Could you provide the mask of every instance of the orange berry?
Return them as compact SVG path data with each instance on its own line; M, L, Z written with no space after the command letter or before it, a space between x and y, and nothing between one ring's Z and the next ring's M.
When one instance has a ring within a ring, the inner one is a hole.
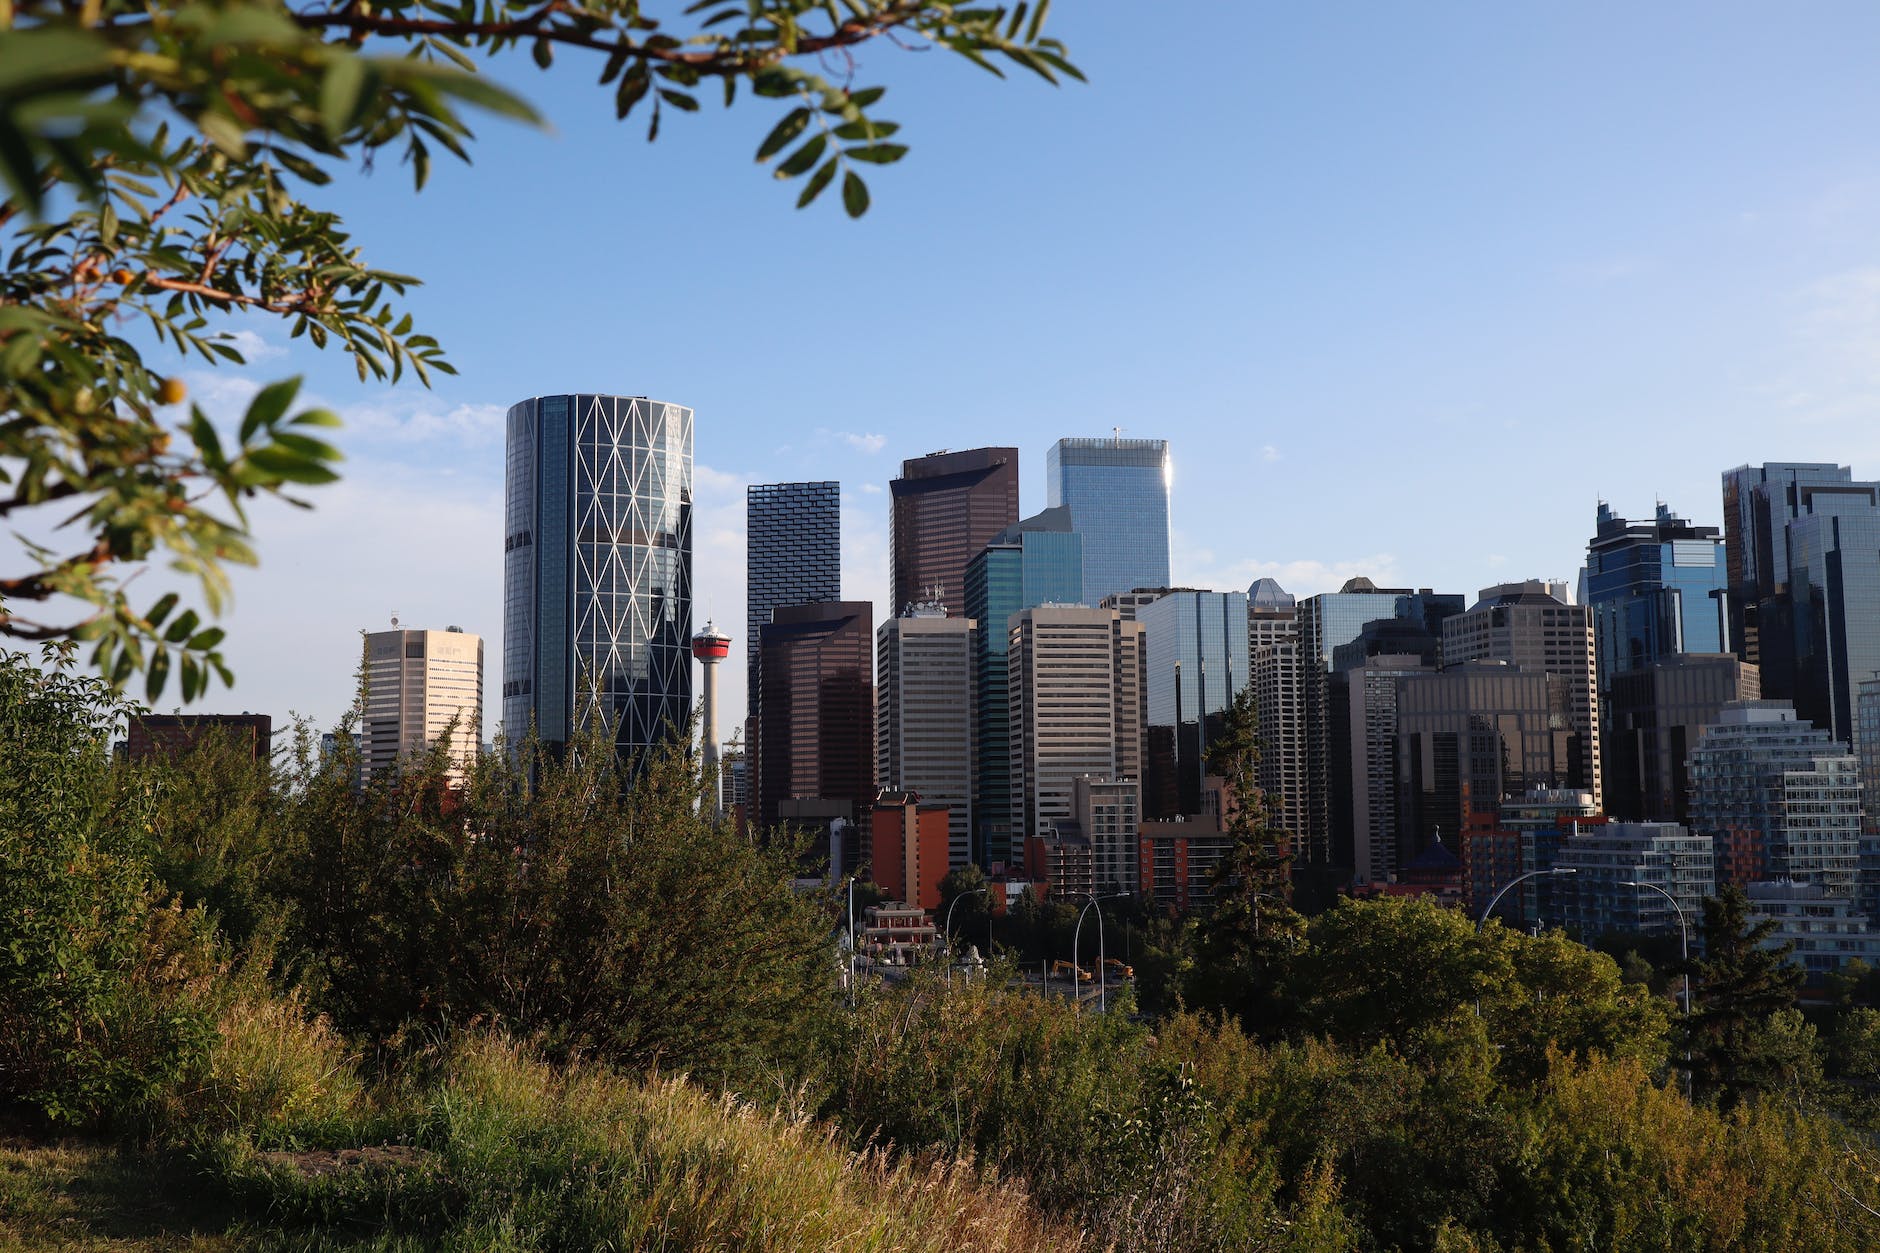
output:
M164 405L173 405L181 403L187 395L187 389L180 379L172 377L165 379L160 383L157 394L160 403Z
M112 279L121 285L129 285L135 277L129 269L119 268L112 273Z

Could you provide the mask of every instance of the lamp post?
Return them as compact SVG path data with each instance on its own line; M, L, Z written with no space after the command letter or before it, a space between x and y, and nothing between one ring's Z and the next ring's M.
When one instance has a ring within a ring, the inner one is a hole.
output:
M1103 922L1099 901L1125 898L1129 893L1118 893L1105 896L1089 893L1087 903L1079 913L1077 926L1074 930L1072 972L1073 998L1077 995L1076 985L1079 981L1078 951L1084 914L1093 907L1097 907L1099 938L1099 960L1098 975L1100 1012L1106 1012L1106 986L1103 979L1103 966L1105 959Z
M944 927L948 957L947 974L947 982L950 987L952 967L950 922L953 910L957 907L961 900L973 895L984 894L988 896L988 910L990 915L992 903L989 886L961 893L955 897L949 905L945 918ZM990 922L989 925L989 936L988 959L990 956Z
M1510 889L1527 880L1543 876L1564 876L1577 874L1577 867L1556 867L1548 869L1528 872L1518 876L1502 887L1491 900L1478 921L1478 929L1486 923L1499 901Z
M1659 893L1670 903L1679 921L1680 929L1682 965L1682 1011L1688 1021L1691 1011L1689 969L1688 928L1685 914L1678 902L1667 890L1655 884L1637 880L1623 880L1619 885L1635 888L1648 888ZM1686 1071L1686 1095L1688 1100L1691 1094L1692 1076L1687 1022L1687 1046L1685 1051Z

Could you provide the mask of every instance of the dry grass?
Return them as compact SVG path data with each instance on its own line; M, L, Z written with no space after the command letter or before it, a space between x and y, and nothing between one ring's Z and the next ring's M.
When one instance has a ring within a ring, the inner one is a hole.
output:
M0 1137L0 1250L59 1250L63 1253L219 1253L246 1246L229 1234L230 1215L225 1209L209 1205L163 1178L148 1161L111 1147L75 1141L40 1144L18 1137Z

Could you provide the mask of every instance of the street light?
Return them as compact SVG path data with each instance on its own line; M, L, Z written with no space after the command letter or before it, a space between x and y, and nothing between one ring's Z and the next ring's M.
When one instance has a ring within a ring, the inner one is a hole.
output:
M1484 925L1493 912L1500 899L1513 887L1529 879L1544 876L1563 876L1577 874L1577 867L1556 867L1526 873L1518 876L1502 887L1491 900L1478 921L1478 928Z
M1682 979L1682 1010L1688 1020L1691 1010L1689 971L1688 928L1684 912L1675 898L1668 891L1656 884L1635 880L1620 881L1619 885L1635 888L1648 888L1657 892L1669 902L1674 910L1680 924L1681 950L1683 968ZM1687 1028L1686 1069L1686 1097L1690 1096L1692 1078L1690 1064L1690 1054Z
M1118 893L1105 896L1090 893L1088 903L1080 910L1073 940L1072 981L1073 998L1076 998L1079 971L1078 956L1081 928L1085 913L1102 900L1127 898L1128 893ZM1100 1012L1106 1012L1106 986L1103 979L1103 967L1105 960L1103 921L1100 906L1097 910L1099 934L1099 959L1098 976Z
M964 897L981 894L988 894L988 910L990 919L992 903L989 886L963 892L956 896L949 905L945 918L943 933L945 937L948 954L947 981L950 987L952 966L951 949L951 932L950 925L952 912ZM987 955L989 959L991 954L991 925L989 920Z

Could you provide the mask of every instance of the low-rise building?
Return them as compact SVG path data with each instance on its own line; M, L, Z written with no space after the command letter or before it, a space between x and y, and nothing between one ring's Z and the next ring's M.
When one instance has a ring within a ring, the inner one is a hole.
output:
M1553 864L1555 871L1572 871L1555 879L1552 896L1556 913L1553 920L1589 942L1607 934L1679 933L1679 909L1693 936L1701 918L1702 901L1716 892L1712 840L1673 823L1610 823L1565 840Z
M1778 925L1769 942L1793 944L1792 960L1804 968L1811 980L1829 974L1858 959L1870 965L1880 965L1880 932L1876 932L1868 918L1861 914L1847 898L1829 896L1820 885L1780 881L1750 884L1747 893L1753 918L1772 920Z

